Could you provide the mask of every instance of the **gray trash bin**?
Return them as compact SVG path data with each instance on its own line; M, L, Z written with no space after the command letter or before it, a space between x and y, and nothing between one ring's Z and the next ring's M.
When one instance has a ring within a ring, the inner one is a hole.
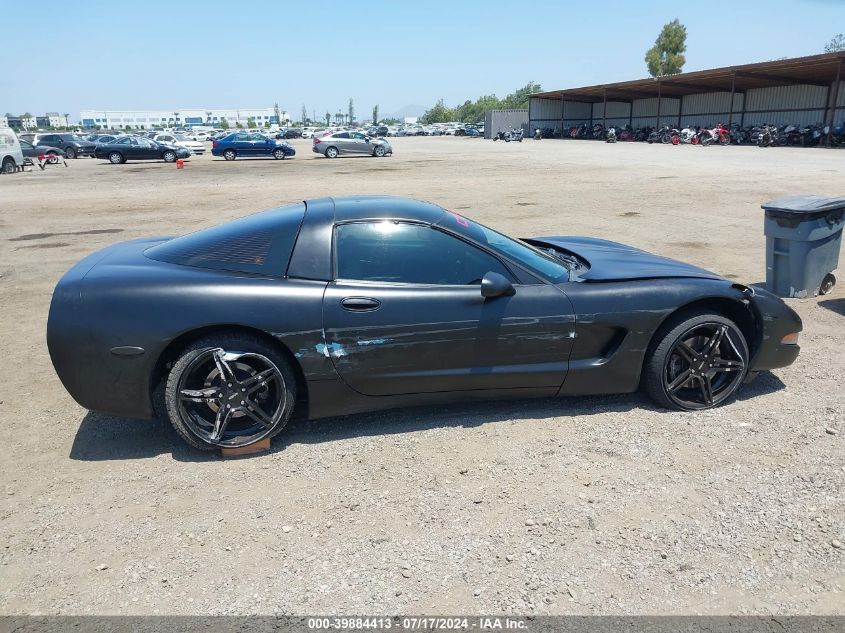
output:
M761 205L765 211L764 232L766 239L766 288L781 297L793 297L801 298L828 293L836 281L832 273L837 268L843 229L845 225L845 197L828 197L809 195L779 198Z

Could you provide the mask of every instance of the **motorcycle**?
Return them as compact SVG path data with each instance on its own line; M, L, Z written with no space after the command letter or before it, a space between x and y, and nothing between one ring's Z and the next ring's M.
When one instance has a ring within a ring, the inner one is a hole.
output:
M778 145L778 131L776 126L764 125L759 131L757 142L758 147L769 147Z
M607 129L605 141L608 143L615 143L617 140L617 135L615 126L611 126Z
M514 141L518 142L522 142L524 136L524 132L521 128L518 130L512 128L509 132L499 131L493 138L494 141L501 140L508 142Z
M679 134L680 142L684 144L689 144L698 145L700 141L699 138L699 132L694 128L686 127L681 130Z
M714 128L701 130L699 138L701 145L705 146L716 143L724 146L730 144L730 135L729 131L722 123L718 123Z

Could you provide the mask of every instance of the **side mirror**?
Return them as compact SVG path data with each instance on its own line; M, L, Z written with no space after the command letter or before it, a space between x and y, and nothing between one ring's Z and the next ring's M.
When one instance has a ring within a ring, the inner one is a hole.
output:
M493 298L501 296L510 296L514 294L515 290L511 282L507 278L500 274L495 272L488 272L483 277L481 283L481 293L484 298Z

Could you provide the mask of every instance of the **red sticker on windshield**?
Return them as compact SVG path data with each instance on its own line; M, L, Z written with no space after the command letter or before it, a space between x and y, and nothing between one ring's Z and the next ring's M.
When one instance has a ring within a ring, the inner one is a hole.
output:
M463 217L453 212L452 213L452 214L459 225L463 226L465 228L469 228L469 222Z

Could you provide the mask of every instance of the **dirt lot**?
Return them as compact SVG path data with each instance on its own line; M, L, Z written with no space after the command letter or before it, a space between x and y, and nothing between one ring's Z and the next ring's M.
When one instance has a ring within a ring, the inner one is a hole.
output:
M70 167L0 177L0 317L5 361L0 366L0 410L4 439L0 460L0 612L81 614L356 613L796 613L845 613L845 347L845 281L826 298L789 302L803 317L802 354L794 366L761 377L729 405L704 413L671 413L655 409L642 395L439 407L296 423L275 441L272 453L237 461L202 455L187 449L165 423L108 418L83 411L65 392L52 370L43 335L52 288L62 273L81 256L120 239L185 232L279 204L327 194L388 193L428 199L515 235L583 234L615 239L701 265L747 283L765 277L761 201L794 193L845 194L845 151L657 146L546 140L519 144L447 137L396 139L394 157L326 160L311 153L309 141L296 141L296 159L226 162L207 156L191 160L183 171L161 163L114 166L92 159L71 160Z

